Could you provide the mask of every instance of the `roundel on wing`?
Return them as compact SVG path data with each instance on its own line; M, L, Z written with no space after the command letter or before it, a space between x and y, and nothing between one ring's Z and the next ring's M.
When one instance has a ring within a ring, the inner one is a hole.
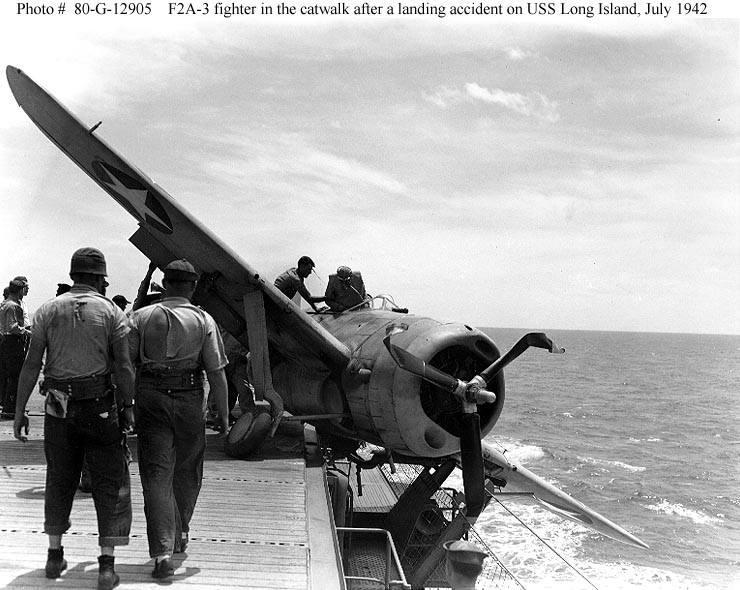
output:
M92 167L99 180L113 197L131 214L141 221L163 233L169 234L173 233L172 223L166 211L150 188L139 179L124 172L108 163L101 160L92 161Z

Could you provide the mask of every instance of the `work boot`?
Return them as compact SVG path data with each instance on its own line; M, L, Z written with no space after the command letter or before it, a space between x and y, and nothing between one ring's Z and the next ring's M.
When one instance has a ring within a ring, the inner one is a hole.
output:
M99 568L97 590L111 590L119 584L120 579L114 570L114 556L104 555L98 556Z
M166 578L172 576L174 573L174 568L171 561L170 557L165 557L161 559L155 559L155 566L152 572L152 577L160 579Z
M67 562L64 558L63 553L63 546L58 549L48 549L48 555L45 570L45 574L48 579L57 579L67 567Z

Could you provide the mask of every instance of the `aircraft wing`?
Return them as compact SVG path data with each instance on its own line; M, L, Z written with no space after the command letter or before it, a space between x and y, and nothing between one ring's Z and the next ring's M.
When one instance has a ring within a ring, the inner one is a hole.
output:
M559 516L568 518L590 528L612 539L641 548L648 548L648 545L621 527L525 468L510 461L500 452L486 442L482 440L482 449L486 476L493 479L506 481L507 492L511 489L518 492L524 492L530 494L544 506Z
M8 65L6 73L11 90L17 102L39 129L104 190L135 218L141 227L131 238L131 242L161 268L175 258L186 258L203 274L195 300L239 340L248 346L248 337L245 304L250 295L262 294L262 301L249 300L260 310L264 304L268 340L283 354L325 371L343 369L351 357L347 347L305 313L193 217L164 190L94 134L97 126L87 127L51 95L18 68Z

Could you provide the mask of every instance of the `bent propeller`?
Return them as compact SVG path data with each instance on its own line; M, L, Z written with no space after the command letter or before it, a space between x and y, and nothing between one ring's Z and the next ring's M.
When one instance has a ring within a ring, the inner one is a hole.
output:
M496 402L496 394L484 389L502 369L530 347L544 348L553 353L563 353L564 349L557 346L543 333L527 333L506 353L469 381L463 381L430 365L412 353L391 343L391 337L397 330L390 330L383 340L386 349L399 367L429 382L462 401L461 431L460 438L461 460L466 503L466 516L473 521L480 515L485 503L485 474L481 447L480 418L476 405Z

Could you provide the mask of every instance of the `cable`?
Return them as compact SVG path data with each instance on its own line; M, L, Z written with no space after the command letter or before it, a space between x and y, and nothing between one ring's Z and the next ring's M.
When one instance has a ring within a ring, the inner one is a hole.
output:
M497 498L494 495L493 497L500 506L510 514L523 526L547 547L574 571L580 576L592 587L596 590L600 590L591 581L572 564L559 553L516 515Z

